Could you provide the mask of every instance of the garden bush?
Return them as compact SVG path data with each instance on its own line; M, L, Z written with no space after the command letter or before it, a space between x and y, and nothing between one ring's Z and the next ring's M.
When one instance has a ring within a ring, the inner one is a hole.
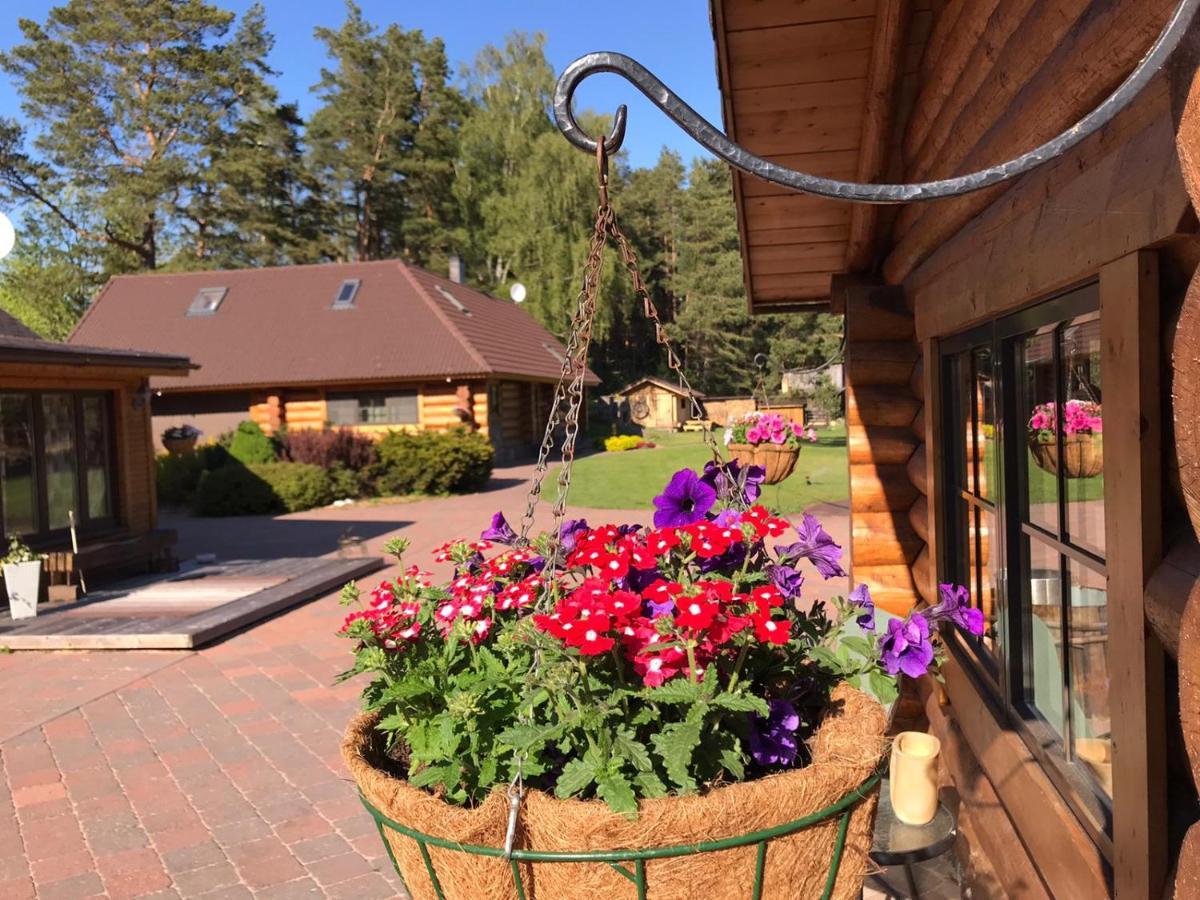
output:
M282 458L292 462L313 464L329 471L338 465L355 472L364 470L377 461L376 442L369 436L343 427L329 430L305 430L289 431L282 436L280 449Z
M252 421L244 421L237 426L228 449L230 454L238 461L246 465L270 463L277 459L277 447L275 442L263 432L259 425Z
M333 490L329 476L321 467L302 463L275 462L246 466L231 464L202 474L195 492L193 511L200 516L223 516L268 514L282 511L296 512L328 504L333 498Z
M230 463L234 460L225 446L215 443L198 446L193 452L180 455L163 454L156 457L156 477L158 498L161 503L173 505L187 505L191 503L201 478L205 472L217 469Z
M482 489L490 477L494 462L494 449L486 436L463 429L454 429L445 433L427 432L412 433L390 432L377 445L378 461L372 468L375 489L381 494L428 493L432 494L465 493Z
M604 449L608 452L620 452L638 449L646 445L643 438L635 435L615 435L604 440Z

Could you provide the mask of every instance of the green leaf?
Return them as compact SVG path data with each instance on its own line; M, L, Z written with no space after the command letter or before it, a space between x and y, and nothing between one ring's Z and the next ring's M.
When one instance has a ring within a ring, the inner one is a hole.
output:
M868 677L871 693L885 706L895 701L899 694L899 687L896 678L878 670L870 672Z
M515 725L505 730L495 737L497 741L511 746L516 749L526 751L556 738L561 734L563 727L560 723L552 725Z
M614 734L613 748L615 753L628 760L638 772L652 771L652 761L647 747L641 742L635 739L634 734L627 729L620 729Z
M830 651L826 648L821 646L815 646L808 649L808 653L810 658L824 668L836 674L841 674L844 670L844 664Z
M660 778L652 771L635 773L633 780L634 784L640 789L641 796L645 798L657 798L667 795L667 788Z
M459 775L459 770L457 765L453 763L427 767L409 777L409 783L415 787L428 788L437 785L443 785L450 789L458 785Z
M645 699L652 702L670 704L691 704L701 697L702 693L701 685L683 678L675 678L658 687L647 689L641 693Z
M597 793L613 810L630 818L636 818L637 810L637 801L632 787L627 779L619 772L604 772L597 779Z
M697 785L691 775L691 765L694 753L700 742L703 720L699 717L690 717L687 721L666 726L662 731L652 737L652 743L662 761L668 777L676 786L685 791L694 791Z
M740 746L740 741L733 736L731 746L722 747L719 757L721 765L739 781L745 779L745 770L744 761Z
M755 712L765 718L770 716L770 710L766 701L759 697L746 694L733 694L725 693L716 695L711 701L712 705L717 708L738 712Z
M840 644L848 650L866 659L873 659L874 655L870 641L864 637L849 635L840 638Z
M495 756L490 756L483 761L479 768L478 779L479 786L485 789L497 783L498 762Z
M581 759L574 759L567 762L558 778L555 788L555 795L561 799L582 794L596 779L596 768Z

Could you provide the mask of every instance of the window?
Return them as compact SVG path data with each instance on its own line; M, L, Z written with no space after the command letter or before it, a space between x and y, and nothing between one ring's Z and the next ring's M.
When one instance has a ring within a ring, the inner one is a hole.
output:
M419 423L418 395L416 391L397 391L393 392L351 393L333 393L326 395L327 419L334 425L360 425L365 424L386 425L415 424Z
M470 316L471 312L467 308L454 294L440 285L435 285L436 289L442 297L448 301L454 308L464 315Z
M353 307L355 298L361 283L359 279L349 279L342 282L332 304L334 309L345 309Z
M980 640L958 633L953 642L956 655L980 677L1100 846L1108 852L1111 829L1111 754L1105 546L1101 348L1097 285L1092 284L941 343L941 374L946 426L940 498L944 527L943 578L968 584L973 604L983 611L988 627Z
M191 302L187 311L188 316L214 315L227 294L227 287L212 287L200 289Z
M72 514L80 531L109 525L115 517L114 478L110 396L100 393L49 392L0 393L0 515L5 537L16 535L34 539L63 532L69 527Z

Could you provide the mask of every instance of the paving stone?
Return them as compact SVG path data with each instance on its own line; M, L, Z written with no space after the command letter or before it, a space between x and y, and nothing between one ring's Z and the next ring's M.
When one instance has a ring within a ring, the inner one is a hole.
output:
M91 871L58 880L50 881L39 881L37 892L38 900L78 900L78 898L97 896L104 894L105 887L99 875Z
M207 892L240 884L240 878L232 863L222 862L186 872L175 873L172 877L173 884L182 896L187 897L198 896Z

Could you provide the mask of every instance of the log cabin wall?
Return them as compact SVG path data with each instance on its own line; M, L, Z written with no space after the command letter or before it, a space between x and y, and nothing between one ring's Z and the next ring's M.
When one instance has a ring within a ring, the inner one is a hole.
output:
M960 198L905 208L896 219L882 272L888 282L901 284L915 314L915 336L923 353L922 391L926 414L917 418L928 447L943 439L935 361L939 340L1099 277L1106 364L1122 378L1107 383L1105 414L1109 435L1105 505L1122 511L1109 522L1109 664L1115 794L1111 855L1095 844L1021 739L984 700L972 671L955 657L947 664L945 690L931 692L927 706L932 729L943 739L946 766L962 797L970 832L1013 896L1159 896L1166 882L1169 852L1165 804L1161 646L1144 636L1144 582L1156 568L1163 528L1157 498L1166 488L1158 461L1157 371L1158 309L1164 298L1157 281L1157 250L1196 227L1179 168L1168 78L1164 75L1110 126L1065 157L1011 184ZM935 27L922 71L925 79L904 137L904 181L948 176L1006 159L1061 131L1094 106L1141 57L1175 4L1166 0L1119 0L1115 2L990 0L947 5ZM930 497L914 503L912 525L930 544L915 564L916 581L932 588L939 570L939 459L914 454L910 480L925 484ZM1176 587L1200 567L1184 553L1175 556ZM1135 415L1130 426L1126 445L1116 435L1117 417ZM1188 590L1174 604L1186 609Z

